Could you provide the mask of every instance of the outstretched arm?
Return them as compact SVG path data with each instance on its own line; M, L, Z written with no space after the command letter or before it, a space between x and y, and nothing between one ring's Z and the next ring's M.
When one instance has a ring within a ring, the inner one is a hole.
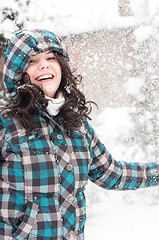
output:
M155 163L135 163L119 162L113 159L111 155L103 145L97 137L96 134L89 124L87 126L87 133L90 140L90 148L92 160L89 170L89 179L93 182L105 189L129 190L136 190L134 189L159 185L159 164Z

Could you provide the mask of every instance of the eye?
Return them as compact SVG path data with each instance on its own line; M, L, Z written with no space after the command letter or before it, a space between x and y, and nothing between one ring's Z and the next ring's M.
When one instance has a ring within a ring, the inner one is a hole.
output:
M51 60L56 60L56 57L49 57L46 59Z
M31 59L29 63L30 64L32 64L36 62L35 60Z

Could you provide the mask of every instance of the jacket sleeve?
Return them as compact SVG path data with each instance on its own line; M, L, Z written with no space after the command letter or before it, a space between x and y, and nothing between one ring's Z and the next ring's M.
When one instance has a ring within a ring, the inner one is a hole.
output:
M89 170L89 179L93 182L105 189L129 190L134 190L138 188L142 188L146 187L155 186L159 184L159 164L155 163L134 163L122 162L114 160L111 155L100 141L97 136L92 127L88 123L87 130L88 138L90 142L91 159L92 159Z
M17 167L15 167L15 172L14 169L14 165L19 165L15 162L18 160L16 154L13 153L9 147L8 144L6 137L6 127L2 122L0 118L0 239L10 239L8 238L12 236L12 234L16 229L19 213L21 213L23 209L25 199L24 196L24 192L23 177L22 170ZM17 186L21 186L18 189Z

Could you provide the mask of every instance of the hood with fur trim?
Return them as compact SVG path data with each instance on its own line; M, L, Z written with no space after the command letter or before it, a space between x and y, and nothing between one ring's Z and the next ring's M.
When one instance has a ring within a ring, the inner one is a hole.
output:
M3 78L2 80L4 84L7 96L8 97L14 96L16 92L17 87L21 85L21 81L22 75L25 71L33 55L35 55L42 52L48 51L52 51L63 56L64 57L68 60L68 56L66 51L63 46L60 38L50 31L37 29L35 30L24 30L17 32L13 38L11 40L6 51L3 70Z

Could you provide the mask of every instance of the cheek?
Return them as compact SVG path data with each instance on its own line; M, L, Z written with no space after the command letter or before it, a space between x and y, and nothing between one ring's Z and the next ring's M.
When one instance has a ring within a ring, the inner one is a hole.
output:
M31 79L34 71L32 67L30 66L28 66L25 72L29 75L30 79Z
M62 75L61 68L59 72L60 81L61 81Z
M61 83L62 77L62 72L60 67L59 69L59 85Z
M59 63L55 63L57 64L52 67L55 69L55 70L58 76L61 77L62 75L62 71L60 66Z

